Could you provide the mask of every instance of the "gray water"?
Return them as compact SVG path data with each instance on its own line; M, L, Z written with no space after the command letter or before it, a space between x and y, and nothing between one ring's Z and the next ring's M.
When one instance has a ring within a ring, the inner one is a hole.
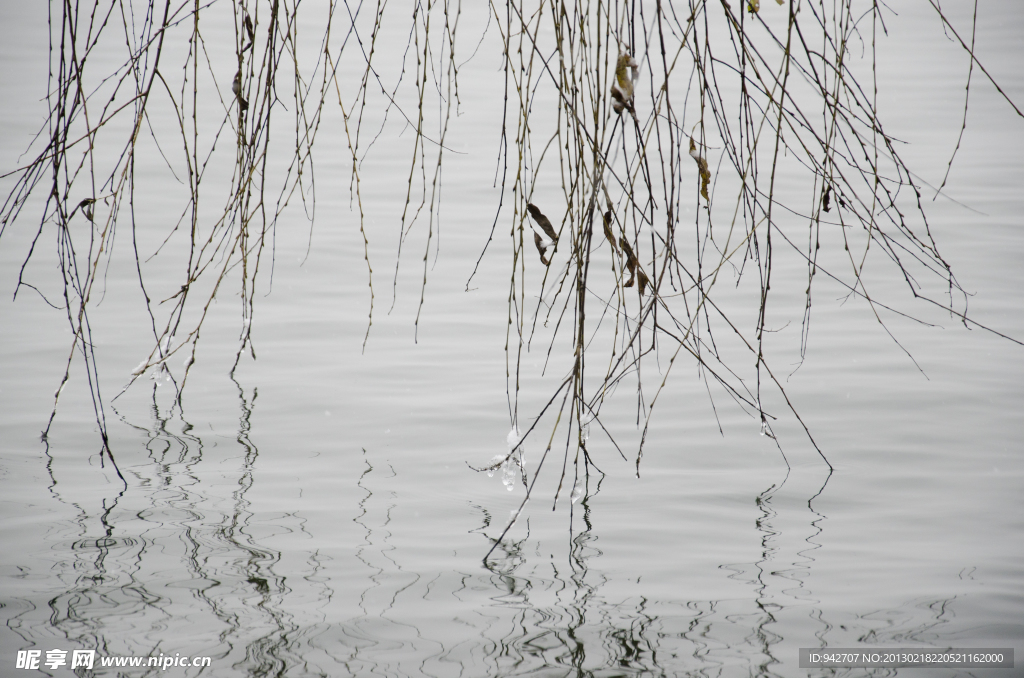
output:
M66 317L24 290L10 299L34 226L30 219L9 228L0 242L0 526L0 675L33 675L14 666L18 650L93 649L102 656L209 656L209 669L96 670L94 675L337 676L664 676L834 675L797 666L798 647L1015 647L1017 670L975 670L971 675L1020 675L1024 635L1024 347L910 300L897 277L880 269L872 280L874 293L933 326L887 316L896 345L865 305L824 284L818 293L808 356L798 370L799 318L771 339L790 398L834 467L831 474L791 416L774 426L791 469L755 421L717 397L714 409L692 365L680 369L651 427L640 474L595 435L591 450L606 475L591 474L574 504L566 490L553 502L557 474L545 475L515 526L486 563L483 559L523 498L523 488L473 470L506 451L510 420L504 353L509 272L505 221L469 291L465 286L494 219L497 133L494 98L465 96L445 167L440 237L431 246L424 309L416 327L425 236L420 229L406 243L391 311L400 196L393 186L408 174L408 138L383 136L362 171L374 269L374 316L364 351L370 302L361 239L349 201L341 131L327 130L313 232L300 206L277 229L272 288L264 277L253 322L256 354L229 377L240 325L236 289L221 295L178 410L169 385L147 377L113 400L151 348L132 265L112 263L92 321L112 449L128 489L103 460L84 371L76 361L47 442L40 441L71 345ZM1010 337L1024 338L1024 121L975 70L966 133L943 198L925 195L932 232L970 297L971 318ZM880 78L881 109L910 166L932 185L940 184L960 127L967 60L922 2L891 23ZM0 6L2 164L11 169L45 115L46 29L44 8ZM1024 101L1020 4L981 2L978 57L1018 106ZM525 360L520 416L532 416L548 397L552 377L538 377L545 351L535 349ZM500 55L484 55L462 68L467 92L482 91L500 74ZM140 217L167 229L164 194L137 196ZM845 669L835 675L967 675L963 670ZM611 423L638 436L629 404ZM45 258L32 272L38 284L54 284ZM540 441L526 446L528 472L542 452Z

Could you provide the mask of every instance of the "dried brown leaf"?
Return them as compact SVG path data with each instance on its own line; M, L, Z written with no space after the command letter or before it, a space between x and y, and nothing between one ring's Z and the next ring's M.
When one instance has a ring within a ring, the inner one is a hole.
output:
M549 219L534 205L532 203L528 203L527 207L531 216L538 225L553 242L557 242L558 238L558 235Z

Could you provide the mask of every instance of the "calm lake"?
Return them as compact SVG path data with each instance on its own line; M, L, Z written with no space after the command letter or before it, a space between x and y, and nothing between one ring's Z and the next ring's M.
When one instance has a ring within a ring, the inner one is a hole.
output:
M45 668L47 650L94 650L98 657L210 657L209 667L75 669L80 676L754 676L1024 676L1024 347L912 298L900 273L873 258L863 277L874 298L915 319L883 311L884 328L870 305L825 280L817 290L806 358L799 357L806 263L780 257L770 359L793 405L835 470L831 473L781 399L771 400L779 447L752 418L681 358L654 412L638 477L635 383L601 417L622 436L625 459L595 431L588 450L603 472L568 481L554 501L564 454L557 441L530 499L505 539L487 556L525 497L522 481L474 470L507 453L516 378L506 357L511 262L509 196L486 254L467 287L498 210L503 87L501 38L480 5L463 7L458 36L460 105L448 128L438 216L415 223L397 256L414 131L390 117L359 168L373 289L371 296L345 130L334 117L317 132L315 198L292 200L277 225L254 295L253 348L230 376L242 326L238 283L226 284L211 308L179 408L172 383L151 369L121 393L154 346L126 224L93 296L90 324L110 446L125 482L103 456L87 373L76 356L47 440L41 441L73 344L66 311L52 308L32 288L13 293L40 220L37 199L0 239L0 675L75 675L69 665ZM960 134L969 58L927 1L894 3L878 46L879 113L920 183L930 230L968 298L968 316L983 326L1024 341L1024 121L975 64L964 135L943 194L934 198ZM49 55L46 3L0 3L0 173L14 170L45 119ZM182 281L173 252L150 259L182 215L181 186L158 160L142 167L133 205L152 298L168 298ZM799 668L799 648L1016 648L1015 669ZM1024 107L1024 2L979 1L976 57L1018 107ZM570 355L548 354L546 338L524 350L518 404L520 429L528 427L571 366ZM25 277L51 300L62 301L53 225L46 228ZM230 83L235 36L230 4L215 4L205 38L212 59L228 54L219 80ZM381 38L382 63L400 63L410 24L399 17ZM942 3L960 36L970 37L972 3ZM234 155L226 139L227 175L210 165L210 202L219 205ZM551 426L525 445L525 470L533 475ZM667 350L644 368L653 393L672 355ZM42 650L39 669L17 668L18 651ZM530 314L540 293L539 278L525 281ZM757 307L736 314L752 335ZM179 383L187 357L168 362ZM561 189L542 194L554 214ZM793 216L793 232L806 238L806 223ZM313 26L322 6L302 6ZM711 146L708 161L716 171L722 151ZM97 51L95 69L117 58ZM786 12L765 0L761 13ZM870 37L853 55L871 54ZM538 265L530 242L526 267ZM0 179L5 197L15 178Z

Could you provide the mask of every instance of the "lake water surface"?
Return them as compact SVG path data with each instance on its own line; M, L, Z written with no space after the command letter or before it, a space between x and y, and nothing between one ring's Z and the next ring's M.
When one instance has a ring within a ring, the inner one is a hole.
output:
M589 676L1024 675L1024 347L911 300L901 279L880 267L871 282L875 295L933 326L887 316L893 342L865 304L821 284L807 357L797 370L800 313L787 327L785 282L806 270L780 271L775 363L792 401L836 471L830 473L793 418L782 411L775 429L791 468L753 420L717 393L714 405L692 364L679 367L649 432L640 472L594 435L591 452L604 472L580 481L580 500L554 499L558 469L541 478L533 498L503 542L483 561L523 498L524 488L472 470L506 451L510 421L505 352L509 274L506 216L468 292L465 285L491 228L499 192L493 187L500 128L500 54L484 50L462 67L462 115L451 124L439 224L430 248L424 306L417 326L426 232L418 227L406 242L394 292L392 281L409 154L409 136L384 134L362 168L374 285L373 323L366 343L369 292L358 218L350 203L343 130L324 129L313 228L297 202L277 226L272 279L262 278L253 321L255 353L230 377L240 324L237 288L219 295L179 409L166 382L144 378L113 400L153 345L131 260L113 259L91 321L111 443L127 488L103 459L82 363L75 362L47 442L40 442L72 342L65 315L23 290L11 301L19 269L37 226L33 216L6 227L0 251L0 675L34 675L14 667L18 650L92 649L102 656L209 656L211 668L97 669L90 675L259 676ZM969 297L974 320L1019 340L1024 333L1024 122L976 69L963 142L944 196L925 195L932 233ZM911 167L930 185L940 184L960 128L968 60L923 1L892 17L880 54L880 109ZM2 169L14 167L45 115L46 7L0 6ZM1014 647L1017 668L1004 670L842 669L836 673L798 668L800 647ZM1018 106L1024 105L1024 6L1014 2L979 2L978 57ZM542 378L546 344L525 356L520 419L533 417L568 364L561 360ZM154 225L146 251L155 249L180 209L154 181L136 200L137 219ZM630 394L607 424L638 439ZM42 256L30 271L36 284L55 290L53 261ZM484 22L467 7L461 40L476 44ZM530 472L544 447L539 437L525 448ZM953 17L969 33L969 17L959 5ZM41 673L71 675L67 666Z

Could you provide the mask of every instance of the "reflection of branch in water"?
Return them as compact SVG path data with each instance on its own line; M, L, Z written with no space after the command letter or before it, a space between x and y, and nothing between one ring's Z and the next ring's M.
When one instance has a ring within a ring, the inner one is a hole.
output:
M757 583L755 603L759 611L759 620L748 638L749 644L757 646L760 654L759 675L770 675L770 666L780 663L772 654L772 646L781 642L783 638L767 628L777 622L774 612L782 609L781 595L777 596L770 590L770 583L766 581L766 570L770 579L776 577L778 568L772 567L771 563L775 560L781 547L773 544L779 537L772 524L773 519L778 516L771 503L773 495L784 486L789 477L789 468L786 476L778 486L772 485L760 494L756 499L756 504L761 514L754 523L761 534L761 559L755 563Z
M314 552L306 559L309 575L289 571L289 586L277 571L283 554L258 542L248 495L253 486L258 450L248 438L251 402L239 386L240 417L236 439L244 451L240 468L231 446L207 446L184 418L161 417L154 389L151 407L152 423L145 428L120 419L143 437L150 464L132 464L129 489L104 500L98 514L85 508L83 501L69 501L66 496L89 489L81 479L61 480L57 460L50 456L51 493L57 501L74 509L74 536L55 540L58 560L50 566L64 588L47 594L49 615L35 621L29 609L15 625L30 646L51 642L55 630L75 648L96 649L102 655L146 655L175 653L210 656L254 676L278 675L285 666L301 663L298 631L309 623L307 608L287 603L297 598L328 600L331 592L315 577L321 558ZM259 522L259 535L303 531L303 520L293 513ZM226 462L239 473L223 476L218 470ZM303 594L296 586L312 587L312 596Z
M938 647L956 646L955 636L950 632L943 633L943 628L951 623L956 615L953 603L959 597L955 595L948 598L923 598L911 599L893 607L865 612L827 612L821 609L819 618L827 630L817 635L823 647L852 647L861 644L882 647L915 646Z
M360 675L359 667L366 667L367 675L389 675L390 660L382 663L384 658L403 649L404 643L391 640L397 637L424 641L423 630L416 624L400 620L393 612L406 591L413 593L422 576L414 569L406 569L390 554L397 548L390 543L392 512L396 507L394 491L374 492L370 487L376 469L368 457L365 447L362 451L365 467L356 484L366 495L359 500L359 515L352 520L364 529L364 540L356 549L355 557L373 572L369 576L370 584L360 592L358 605L362 614L345 625L345 638L353 643L350 652L344 662ZM394 467L386 461L382 464L387 470L386 482L397 475ZM377 507L378 500L382 500L383 510Z
M254 388L251 401L247 400L244 390L232 375L238 391L241 416L236 440L245 451L243 466L232 497L233 509L216 533L230 552L241 555L231 560L228 571L236 577L235 587L219 591L217 587L207 590L208 600L220 618L225 620L233 630L232 636L247 638L245 657L241 662L252 675L280 675L288 665L301 660L294 647L294 641L289 639L299 628L283 604L291 590L285 583L285 577L275 573L274 567L282 559L279 551L260 546L250 533L250 525L253 515L247 495L252 486L258 451L249 438L252 410L256 397ZM261 533L265 534L267 526L263 525Z
M570 552L570 561L573 566L573 579L579 586L583 586L585 581L588 570L587 564L590 556L587 551L594 550L593 556L600 555L600 550L591 546L591 542L596 542L597 536L593 532L593 525L591 521L591 515L590 500L598 495L605 476L597 479L593 492L590 491L590 475L585 475L582 480L584 484L578 502L582 512L581 518L585 528L574 535L570 530L571 545ZM574 498L570 511L571 516L577 502ZM570 526L574 525L570 520Z
M495 591L493 612L502 622L491 624L491 628L508 629L502 637L489 639L497 647L488 657L493 675L527 674L532 671L556 669L566 671L566 675L602 675L609 670L629 675L676 675L680 666L693 667L691 659L705 640L692 641L685 635L696 628L707 613L690 604L673 609L671 616L648 610L652 606L664 610L673 606L662 601L651 602L644 598L611 601L606 587L612 583L590 561L602 553L595 545L597 538L591 519L589 501L598 491L581 496L584 529L570 538L570 570L564 574L556 563L545 561L530 565L529 535L520 540L501 541L486 565L492 574L490 582ZM485 534L490 518L485 512L484 523L478 531ZM680 642L689 649L679 649Z
M809 506L806 514L798 501L795 510L777 508L778 498L781 491L795 492L789 474L754 498L760 558L754 563L720 566L750 587L750 596L724 599L678 598L650 598L643 595L620 596L622 582L609 579L597 562L604 551L598 547L598 527L592 522L591 501L601 487L586 487L571 510L582 509L580 529L569 534L569 571L565 573L553 559L530 557L547 552L529 537L499 542L486 563L495 594L493 616L503 621L489 627L507 629L496 643L491 674L526 673L540 666L565 668L569 675L587 675L616 670L627 675L719 675L729 667L741 667L752 675L777 676L788 661L777 652L782 641L780 621L783 614L804 613L812 593L806 585L812 562L805 545L821 535L823 515ZM791 554L788 545L792 540L779 529L778 524L792 525L794 518L810 531ZM809 491L808 506L823 492L830 476ZM484 537L493 524L485 511L479 531Z
M791 478L788 470L781 483L769 487L754 499L760 514L754 523L761 534L761 558L751 565L730 565L721 567L734 572L729 577L748 583L755 591L753 602L757 610L756 621L746 639L750 645L756 646L761 659L758 669L759 674L771 675L771 667L781 662L773 653L773 647L786 639L771 629L780 622L778 616L788 609L805 606L814 595L806 586L814 559L808 554L821 545L811 540L822 534L823 529L820 524L825 516L813 509L812 501L821 495L832 475L831 470L822 484L806 502L812 516L807 524L813 532L801 541L812 545L812 549L802 549L788 556L784 546L788 541L775 523L793 521L780 518L779 511L775 508L774 500ZM818 612L812 610L811 619L817 619Z
M24 613L12 616L6 625L24 639L28 645L38 645L43 638L52 638L54 630L80 647L104 647L105 637L97 629L105 615L124 606L138 606L139 598L110 585L121 573L125 561L133 561L144 548L144 542L135 538L118 536L112 519L127 490L121 487L113 496L101 498L99 515L93 517L80 500L68 499L62 496L55 459L51 453L49 440L43 440L47 461L46 468L51 482L48 490L57 502L72 509L74 516L67 524L72 537L54 540L61 548L55 550L65 558L49 564L50 573L66 587L52 595L47 602L49 613L47 619L31 620L32 606ZM76 487L70 485L68 493L73 496ZM58 535L50 533L47 541Z
M507 675L534 670L539 665L547 668L558 667L571 671L571 675L586 675L608 669L625 670L631 674L649 672L657 675L663 672L657 654L663 629L661 620L647 612L646 599L619 604L608 602L601 588L608 582L600 572L591 570L589 561L599 555L588 501L600 492L600 480L592 492L588 486L579 498L584 529L570 534L569 571L563 574L555 562L541 564L536 572L523 572L529 563L526 553L530 536L528 531L522 539L496 542L493 556L484 563L492 575L490 581L497 593L493 599L497 612L510 611L513 618L501 625L512 630L502 638L492 640L498 645L491 657L494 675ZM484 523L478 531L485 534L491 518L484 511ZM534 603L534 599L549 601L553 595L558 603ZM600 576L596 583L592 581L595 572Z

